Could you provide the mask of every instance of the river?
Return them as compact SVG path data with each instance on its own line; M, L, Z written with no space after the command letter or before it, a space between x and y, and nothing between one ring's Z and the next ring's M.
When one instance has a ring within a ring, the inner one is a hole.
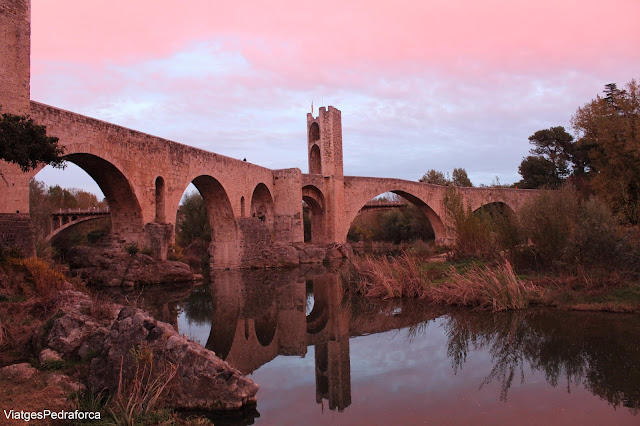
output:
M316 267L287 270L215 272L210 282L194 287L148 288L129 295L159 319L172 323L178 331L206 346L259 384L258 404L239 413L212 417L216 424L312 425L317 424L594 424L640 424L640 315L570 312L539 308L495 314L466 309L429 305L416 300L374 301L344 292L338 272Z

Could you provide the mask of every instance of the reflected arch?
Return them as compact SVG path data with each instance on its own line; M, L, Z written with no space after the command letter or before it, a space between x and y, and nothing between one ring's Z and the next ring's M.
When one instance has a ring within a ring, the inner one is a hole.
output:
M211 243L208 250L209 254L211 267L215 269L223 269L233 267L239 265L238 228L234 216L230 201L225 190L218 180L211 176L207 175L201 175L192 180L193 184L200 193L203 199L211 229Z
M302 199L309 207L311 218L311 243L324 243L326 238L325 200L323 194L316 186L311 185L307 185L302 188Z

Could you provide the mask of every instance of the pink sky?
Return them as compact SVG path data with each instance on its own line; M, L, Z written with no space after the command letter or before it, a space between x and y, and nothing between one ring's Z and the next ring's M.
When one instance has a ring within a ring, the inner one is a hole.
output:
M429 168L450 172L455 167L465 167L474 183L489 184L497 175L503 183L518 180L517 167L529 149L527 137L540 129L558 125L567 126L574 111L602 91L604 85L614 81L621 86L640 75L640 30L638 26L639 0L583 1L512 1L493 0L405 1L205 1L171 2L143 0L129 1L32 0L32 99L237 158L274 168L299 167L306 173L305 116L312 100L316 108L324 102L342 110L346 175L388 176L416 180Z

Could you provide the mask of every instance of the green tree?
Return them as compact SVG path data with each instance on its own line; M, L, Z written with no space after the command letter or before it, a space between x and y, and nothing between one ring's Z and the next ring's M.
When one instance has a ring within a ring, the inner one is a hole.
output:
M518 183L518 187L526 189L546 188L557 188L562 184L562 179L557 175L555 166L550 160L537 156L527 156L521 163L518 169L519 174L522 176L522 180Z
M549 161L554 165L555 173L560 180L569 175L570 171L569 164L570 157L573 144L573 136L566 131L563 126L557 126L535 132L532 136L529 137L529 142L534 145L530 153Z
M449 185L449 181L442 172L438 171L434 169L430 169L429 171L422 176L419 180L419 182L427 183L446 186Z
M57 168L64 168L65 164L63 158L64 148L58 144L58 138L46 135L46 127L37 124L27 115L20 116L3 112L0 121L0 159L16 164L25 172L35 169L39 163L49 164Z
M626 89L618 89L616 84L606 84L603 96L598 96L578 110L572 118L572 124L579 138L579 143L587 154L586 165L591 176L591 185L596 194L606 201L614 213L624 222L634 224L640 223L640 89L635 79L626 85Z
M185 195L182 205L179 208L177 220L177 232L176 236L179 244L183 246L187 246L197 239L206 242L211 242L211 229L204 201L200 193L195 191Z
M517 184L523 188L556 188L560 186L565 178L570 174L571 170L570 166L574 158L574 151L582 155L582 151L576 151L572 135L565 131L564 127L558 126L538 131L528 138L530 143L534 146L530 151L531 155L522 160L519 171L523 179ZM576 158L583 159L583 156L576 155Z
M473 185L469 178L465 169L463 168L454 168L452 174L452 184L456 186L463 187L473 187Z

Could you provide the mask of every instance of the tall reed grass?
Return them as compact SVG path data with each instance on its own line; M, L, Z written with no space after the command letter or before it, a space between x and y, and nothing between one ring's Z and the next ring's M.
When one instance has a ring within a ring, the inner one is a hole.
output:
M149 424L149 417L163 417L161 406L162 398L167 387L177 373L177 366L170 364L160 366L156 365L152 350L144 345L131 349L131 356L135 365L133 376L128 380L123 377L123 368L124 358L121 359L120 373L117 391L112 400L108 402L109 412L117 424L131 425L142 424Z
M406 252L395 258L382 257L376 258L370 256L352 259L351 270L347 277L353 289L367 297L384 298L414 297L442 304L468 306L485 310L498 311L526 308L531 301L540 297L540 290L532 284L522 280L515 274L510 263L506 261L495 266L472 265L464 272L457 271L453 266L443 272L441 268L431 268Z

